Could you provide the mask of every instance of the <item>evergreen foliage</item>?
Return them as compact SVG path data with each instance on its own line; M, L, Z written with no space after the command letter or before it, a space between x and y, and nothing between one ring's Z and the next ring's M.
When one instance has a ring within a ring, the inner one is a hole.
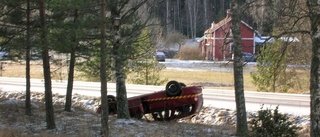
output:
M132 83L136 84L151 85L161 85L168 81L168 78L161 79L160 75L160 71L166 67L158 63L158 61L150 59L146 59L142 61L134 61L134 62L131 67L132 67L133 78L129 79Z
M91 39L87 39L91 34L88 32L94 32L97 36L98 30L93 29L92 19L91 21L90 16L96 16L97 13L89 9L88 5L92 5L95 3L87 0L73 0L69 1L59 0L55 0L50 2L50 10L52 13L50 17L50 31L49 35L50 45L55 52L62 53L70 53L71 51L76 49L78 54L81 54L81 49L85 49L85 46L91 46L87 43L90 43ZM93 39L99 39L97 37Z
M26 10L24 7L24 2L20 1L12 1L2 0L4 1L0 1L0 40L0 47L4 49L11 54L9 54L9 59L14 59L23 58L24 48L25 45L21 43L25 43L25 39L24 35L26 23L25 20L25 14Z
M144 29L139 38L140 40L134 45L136 52L140 54L138 55L136 59L130 61L131 64L129 72L133 76L128 80L135 84L156 85L160 85L164 83L169 80L167 78L161 79L160 76L160 71L165 68L164 66L158 63L155 58L155 52L154 54L155 48L153 45L152 47L151 37L149 29Z
M253 72L252 71L251 76L253 79L253 83L257 86L259 91L274 92L278 91L283 92L288 92L289 89L295 84L293 79L296 75L296 71L293 69L287 69L287 64L288 44L279 40L276 40L272 43L266 43L265 48L261 49L260 55L258 56L257 63L257 72Z
M273 111L271 109L267 109L263 110L263 105L260 110L255 114L250 115L251 119L249 122L248 122L250 126L251 130L250 131L250 136L255 137L296 137L298 136L297 132L300 128L295 125L294 125L292 121L289 120L289 116L287 114L283 114L279 113L278 109L278 105Z

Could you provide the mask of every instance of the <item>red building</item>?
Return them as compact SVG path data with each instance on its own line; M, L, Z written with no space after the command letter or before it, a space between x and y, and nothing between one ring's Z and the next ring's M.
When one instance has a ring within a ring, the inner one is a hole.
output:
M200 41L200 45L199 45L202 53L206 58L208 60L229 60L232 58L233 50L232 46L233 44L232 40L231 21L232 20L229 14L230 10L229 11L228 9L226 18L217 23L212 23L211 27L204 32L204 35ZM246 23L242 21L241 20L240 28L240 32L242 43L242 48L243 52L246 52L254 54L255 52L255 30Z

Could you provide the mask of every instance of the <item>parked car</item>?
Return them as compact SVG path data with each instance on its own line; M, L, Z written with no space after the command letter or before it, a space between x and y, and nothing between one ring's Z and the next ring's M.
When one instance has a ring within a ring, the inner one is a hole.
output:
M163 52L156 52L156 57L157 61L163 61L164 62L166 58L165 53Z
M129 110L131 117L140 119L143 115L147 114L151 114L154 120L159 121L167 121L175 119L179 119L193 115L199 112L203 106L202 87L198 86L186 86L185 84L174 81L169 81L166 85L165 90L155 92L129 98L128 99L128 104ZM116 96L108 95L108 97L109 114L117 114ZM101 107L97 108L97 113L101 113Z
M3 51L1 51L0 54L0 60L1 60L5 59L8 55L10 53Z
M243 55L241 61L246 62L256 62L257 59L256 55L246 52L243 52ZM232 56L231 60L234 60L234 54L232 54Z
M257 58L256 55L250 53L244 52L243 53L243 58L245 62L256 62Z
M42 55L39 53L33 53L35 54L31 54L31 60L38 60L42 58Z

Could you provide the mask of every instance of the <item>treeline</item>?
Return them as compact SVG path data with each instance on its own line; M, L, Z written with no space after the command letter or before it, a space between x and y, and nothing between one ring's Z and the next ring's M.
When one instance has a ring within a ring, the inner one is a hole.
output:
M54 0L48 1L44 0L36 1L29 0L25 1L0 0L0 46L2 51L9 52L8 59L18 59L26 62L26 115L31 115L30 98L31 91L30 90L30 61L33 54L40 55L42 60L43 66L45 94L46 115L47 129L56 129L54 117L54 108L52 102L51 80L52 76L52 63L56 62L61 65L63 60L54 58L55 53L62 53L68 56L66 62L68 67L68 83L66 91L66 96L65 111L71 111L73 83L74 73L75 69L80 70L90 81L101 81L101 104L102 110L101 121L102 127L101 134L107 137L108 129L107 82L114 81L118 84L116 89L118 104L118 118L129 118L126 94L126 75L129 73L138 73L145 68L149 71L156 71L153 73L143 72L137 75L136 79L147 78L142 80L133 80L141 83L157 85L164 81L158 77L159 69L153 59L158 34L160 34L159 23L151 16L154 1L146 0L103 0L99 1L81 0ZM146 62L137 66L132 64ZM126 66L131 63L130 67Z
M230 9L230 0L160 0L155 3L156 10L155 15L161 22L161 24L167 34L174 30L183 34L189 38L201 37L206 29L208 29L214 21L216 23L225 18L227 9ZM272 29L274 26L274 15L269 5L276 5L281 2L273 2L269 0L261 0L259 1L250 2L250 6L245 10L243 12L244 17L242 19L261 33L266 35L272 33Z
M203 35L204 30L210 26L213 21L217 22L226 16L226 11L229 7L229 0L161 0L155 2L155 6L156 10L155 15L160 20L166 34L169 34L173 30L177 31L183 34L189 38L193 38L198 37Z
M230 0L159 0L154 3L155 7L155 15L160 21L165 34L169 34L172 30L179 32L183 34L189 38L201 37L206 29L210 27L212 22L216 23L225 18L227 9L230 9ZM280 1L266 0L262 0L256 1L248 0L247 4L245 9L241 11L243 16L242 19L260 33L264 35L271 35L274 29L280 25L285 25L280 23L284 18L279 16L290 16L295 17L295 14L302 14L303 12L299 13L295 12L288 13L286 10L306 11L307 9L306 5L299 5L299 8L295 8L299 2L298 0L290 0L286 2ZM307 24L304 25L308 26Z

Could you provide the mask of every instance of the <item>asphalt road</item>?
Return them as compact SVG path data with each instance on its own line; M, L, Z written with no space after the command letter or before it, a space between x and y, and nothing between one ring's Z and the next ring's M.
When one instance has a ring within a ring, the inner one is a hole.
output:
M266 107L274 109L278 104L280 112L292 114L297 115L309 115L310 111L310 96L306 94L293 94L273 93L259 92L245 91L246 107L246 111L256 111L260 110L262 103ZM225 90L204 88L203 91L204 101L204 105L213 107L222 108L235 109L235 99L233 90ZM75 81L73 93L92 96L100 96L100 82L87 82ZM16 78L0 77L0 90L7 91L18 91L25 92L25 78ZM131 84L127 84L127 96L130 97L147 93L151 93L157 91L164 90L164 86L137 85ZM65 81L52 81L52 89L53 93L65 94L66 90L67 82ZM44 92L44 81L40 79L31 79L31 91L36 92ZM115 95L115 83L107 83L108 94Z
M160 64L162 64L168 69L181 69L202 70L210 71L227 72L232 72L233 70L233 62L231 61L215 61L197 60L186 60L170 59L166 59L166 61L164 62L160 62ZM244 72L249 71L251 70L247 68L255 67L256 66L256 62L246 62L244 66Z

